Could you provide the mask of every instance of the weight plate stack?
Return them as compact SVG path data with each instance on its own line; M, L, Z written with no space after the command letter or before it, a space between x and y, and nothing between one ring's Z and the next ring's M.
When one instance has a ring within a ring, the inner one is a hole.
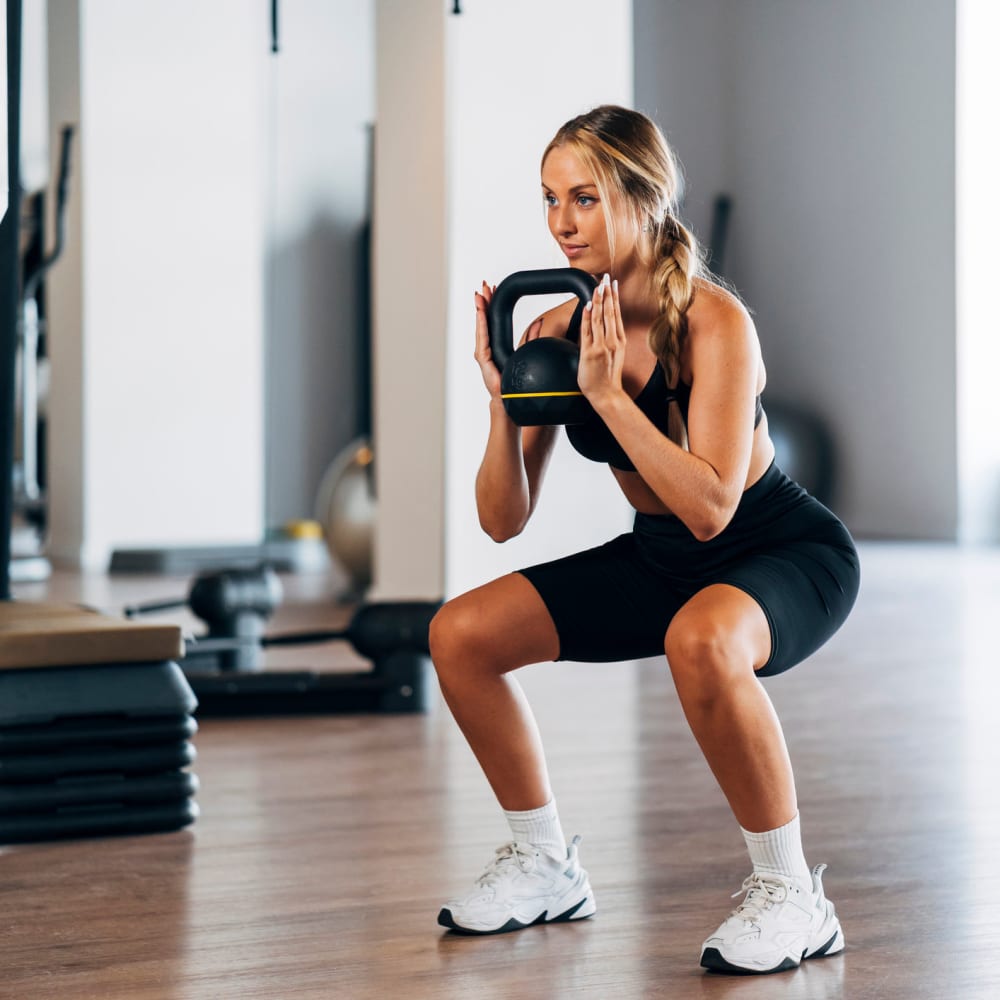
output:
M166 661L0 669L0 845L76 837L173 831L193 823L197 816L197 778L187 770L196 758L192 739L198 728L193 716L198 702L177 663Z

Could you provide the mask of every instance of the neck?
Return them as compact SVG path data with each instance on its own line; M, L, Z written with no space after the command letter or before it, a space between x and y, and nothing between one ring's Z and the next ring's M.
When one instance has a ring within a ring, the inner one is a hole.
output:
M658 314L658 302L651 286L649 270L645 268L632 266L612 276L618 280L623 322L628 326L650 326Z

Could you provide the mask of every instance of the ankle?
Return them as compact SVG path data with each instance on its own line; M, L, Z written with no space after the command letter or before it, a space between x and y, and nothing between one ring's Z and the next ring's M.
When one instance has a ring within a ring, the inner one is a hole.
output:
M811 873L802 849L799 815L797 812L791 821L776 829L760 832L751 832L741 827L753 867L756 873L777 875L811 886Z
M564 835L554 799L538 809L523 811L512 811L504 810L514 840L519 843L528 844L555 859L562 860L566 858L567 849Z

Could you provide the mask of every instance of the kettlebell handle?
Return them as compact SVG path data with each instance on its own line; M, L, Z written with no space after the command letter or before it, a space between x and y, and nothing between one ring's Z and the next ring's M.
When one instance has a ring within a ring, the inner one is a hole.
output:
M514 351L513 310L516 303L522 296L571 292L584 302L590 299L598 281L582 269L568 268L524 270L512 273L498 285L489 304L487 318L491 351L494 362L501 373Z

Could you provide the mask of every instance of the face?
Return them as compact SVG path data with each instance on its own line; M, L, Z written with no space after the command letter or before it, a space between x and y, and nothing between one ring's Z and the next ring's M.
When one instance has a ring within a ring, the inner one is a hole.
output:
M598 276L609 271L620 277L632 262L636 253L636 242L632 225L620 204L602 204L598 189L592 176L574 152L565 147L555 147L549 153L542 164L541 179L548 226L570 265ZM605 212L610 214L615 223L616 238L615 259L612 263Z

